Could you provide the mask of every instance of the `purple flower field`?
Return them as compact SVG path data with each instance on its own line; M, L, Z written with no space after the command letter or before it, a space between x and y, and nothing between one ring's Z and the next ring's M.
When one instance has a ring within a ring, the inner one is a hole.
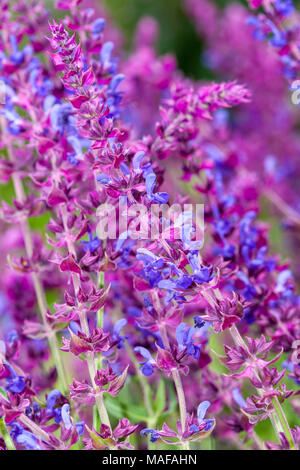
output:
M0 0L0 269L0 450L299 450L300 440L300 186L300 7L291 0L250 0L246 1L176 0L182 24L190 24L196 38L186 56L198 57L200 75L186 73L173 50L160 54L156 41L173 28L171 10L169 27L161 32L157 20L145 9L135 27L130 48L108 1L93 0ZM125 0L120 15L126 13Z

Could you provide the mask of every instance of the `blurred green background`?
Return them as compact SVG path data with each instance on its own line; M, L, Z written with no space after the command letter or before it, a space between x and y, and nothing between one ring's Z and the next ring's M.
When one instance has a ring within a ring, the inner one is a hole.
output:
M203 78L211 78L211 72L203 67L201 63L201 55L204 49L203 43L197 34L191 21L185 13L182 0L102 0L102 4L107 8L116 24L124 34L125 42L125 46L129 51L132 46L132 42L136 26L140 18L144 16L151 16L157 20L160 28L159 38L157 44L157 49L160 54L171 53L175 54L177 58L179 69L183 71L186 75L196 79ZM227 0L216 0L213 2L222 8L232 2ZM246 3L240 0L240 3Z
M201 64L201 55L204 49L204 44L196 33L194 25L184 11L184 0L100 0L100 4L104 5L109 12L115 23L120 29L124 35L125 41L125 46L129 51L132 46L132 41L137 23L144 16L151 16L156 19L160 27L160 32L157 45L157 49L160 54L171 53L175 54L177 58L179 69L183 71L186 75L196 79L212 78L212 73ZM239 3L245 6L249 5L247 0L208 0L222 9L231 3ZM300 0L294 0L294 5L299 8Z

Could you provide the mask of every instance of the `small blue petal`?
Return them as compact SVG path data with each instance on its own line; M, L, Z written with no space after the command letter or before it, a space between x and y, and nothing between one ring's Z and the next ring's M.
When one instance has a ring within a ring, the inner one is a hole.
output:
M72 425L72 422L70 416L70 405L68 404L64 404L61 409L61 417L66 429L71 429Z
M203 402L199 404L197 411L197 416L199 424L201 424L203 421L208 408L210 407L211 403L208 401L203 401Z

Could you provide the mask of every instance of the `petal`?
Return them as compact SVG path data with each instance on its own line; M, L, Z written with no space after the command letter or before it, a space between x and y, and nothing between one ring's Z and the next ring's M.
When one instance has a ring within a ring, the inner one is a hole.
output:
M203 421L208 408L209 408L211 403L208 401L203 401L203 402L199 404L197 411L197 416L199 424Z
M146 348L142 347L135 347L134 350L136 352L143 356L147 361L149 361L153 362L153 361L152 357L150 353Z
M61 416L64 424L66 428L66 429L70 429L72 426L72 424L70 416L70 405L66 403L66 404L63 405L61 411Z
M128 323L126 319L119 319L115 324L113 329L113 333L114 335L118 336L120 332L127 323Z

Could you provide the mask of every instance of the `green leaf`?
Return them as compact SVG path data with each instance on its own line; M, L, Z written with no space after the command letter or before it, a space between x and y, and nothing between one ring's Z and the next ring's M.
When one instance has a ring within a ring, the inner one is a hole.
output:
M124 408L121 403L117 400L106 397L104 400L108 413L115 417L115 418L120 419L124 416L125 412Z
M0 391L1 395L5 397L7 400L7 394L5 390L5 388L4 390L1 386L0 388Z
M168 382L166 383L166 387L168 390L168 394L169 398L168 407L167 411L166 411L159 416L159 422L161 422L165 421L167 417L174 413L178 406L176 393L175 392L173 386Z
M90 435L93 445L93 447L97 449L98 450L102 450L107 448L111 448L115 444L113 440L111 438L103 439L102 438L87 427L87 429Z
M137 406L132 404L132 408L128 407L126 404L119 400L114 399L110 397L106 397L105 402L108 412L114 416L115 418L120 419L125 416L131 421L138 423L147 421L148 417L147 411L145 407Z
M163 379L161 379L158 385L156 395L154 402L154 408L157 414L158 415L159 415L165 410L166 404L166 391L165 384Z

